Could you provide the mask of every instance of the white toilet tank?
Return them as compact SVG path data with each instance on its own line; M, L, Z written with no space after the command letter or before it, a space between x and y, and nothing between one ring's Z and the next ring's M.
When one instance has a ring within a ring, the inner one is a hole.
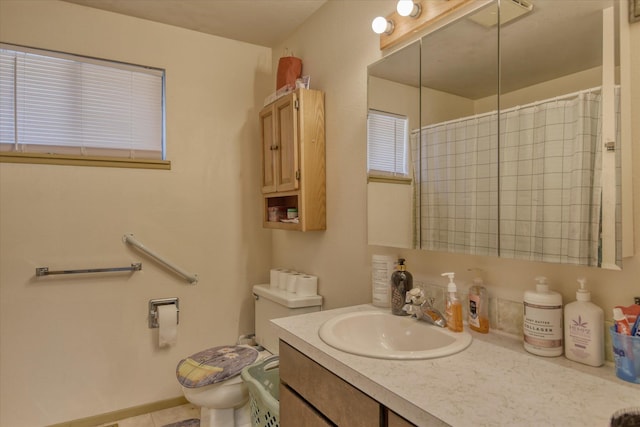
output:
M275 326L269 321L272 319L286 317L313 312L320 311L322 304L322 297L318 295L308 296L302 296L276 288L272 288L267 284L263 285L256 285L252 288L255 299L255 328L256 342L264 347L273 354L278 354L278 337L276 333Z

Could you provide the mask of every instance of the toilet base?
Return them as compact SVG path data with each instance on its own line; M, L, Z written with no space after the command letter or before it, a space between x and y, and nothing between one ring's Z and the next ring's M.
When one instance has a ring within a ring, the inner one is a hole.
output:
M200 414L200 427L251 427L251 424L249 404L248 403L237 409L213 409L201 407Z

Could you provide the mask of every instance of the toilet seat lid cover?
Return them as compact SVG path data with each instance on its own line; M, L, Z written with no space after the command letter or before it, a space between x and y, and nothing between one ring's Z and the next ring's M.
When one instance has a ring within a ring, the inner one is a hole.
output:
M188 388L193 388L202 387L222 381L240 374L243 368L255 362L258 357L259 353L255 348L244 346L235 346L222 346L214 347L201 351L181 360L176 367L176 376L181 385Z

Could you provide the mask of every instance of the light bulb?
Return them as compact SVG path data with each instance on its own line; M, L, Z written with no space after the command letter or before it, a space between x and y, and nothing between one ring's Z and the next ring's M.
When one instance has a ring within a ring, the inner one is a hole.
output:
M419 4L415 4L413 0L399 0L397 4L397 13L401 16L410 16L414 18L418 16L421 12L421 8Z
M390 34L393 30L393 23L385 18L380 16L374 19L372 23L372 30L377 34L384 34L382 33Z

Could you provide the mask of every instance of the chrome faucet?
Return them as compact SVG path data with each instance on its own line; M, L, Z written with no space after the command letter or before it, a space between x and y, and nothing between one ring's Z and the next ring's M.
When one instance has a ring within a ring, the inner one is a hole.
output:
M440 327L446 327L446 318L442 313L433 306L433 298L425 298L423 290L419 288L412 288L406 295L405 305L401 308L411 316L419 320L422 320Z

